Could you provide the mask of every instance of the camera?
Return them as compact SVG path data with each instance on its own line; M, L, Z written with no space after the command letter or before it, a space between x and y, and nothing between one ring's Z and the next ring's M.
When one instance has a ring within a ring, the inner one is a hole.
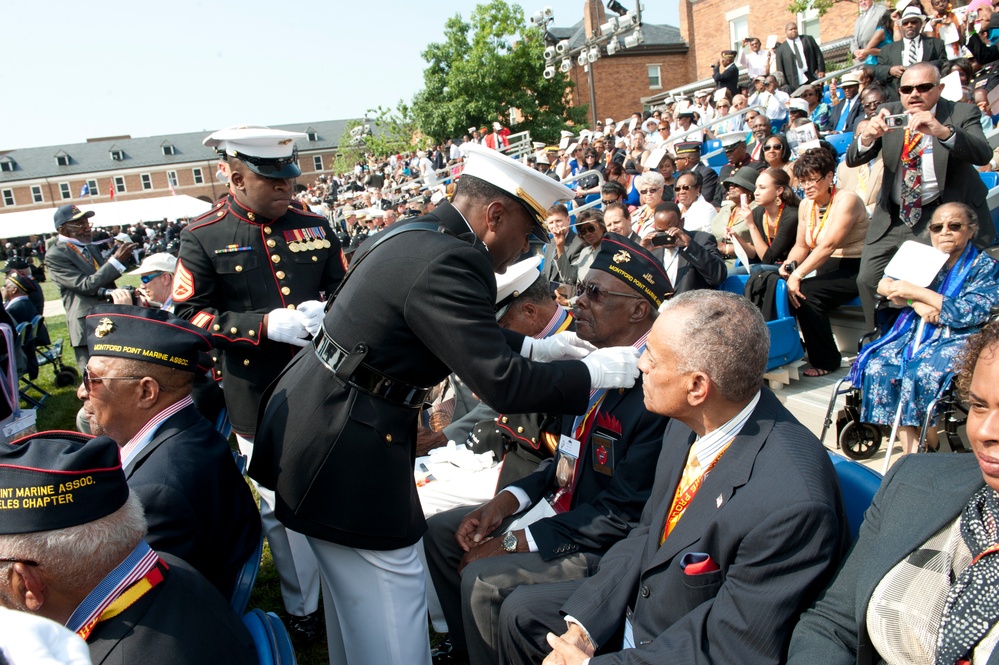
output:
M122 286L124 287L101 288L97 288L97 297L108 302L113 302L112 293L118 288L124 289L125 291L129 292L131 299L132 305L139 305L141 304L134 286Z
M676 244L676 237L665 232L658 232L651 238L651 245L655 247L661 247L672 246Z
M909 115L904 113L902 114L892 115L888 115L883 118L883 120L887 128L892 129L904 128L908 126L909 122Z
M789 275L797 269L798 265L797 261L790 261L782 265L783 270Z

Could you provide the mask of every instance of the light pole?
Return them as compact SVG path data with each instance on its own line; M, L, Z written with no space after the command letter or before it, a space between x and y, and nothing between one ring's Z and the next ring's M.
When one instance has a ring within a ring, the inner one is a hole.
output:
M570 49L570 40L554 40L547 28L555 20L550 6L530 16L530 24L540 26L548 45L544 51L545 70L544 77L549 80L556 75L556 62L559 72L568 73L572 67L572 58L576 57L576 64L587 72L591 115L591 126L595 126L598 119L593 65L602 56L601 47L605 47L607 55L612 56L622 49L632 48L645 42L641 29L641 0L636 0L635 9L629 11L617 0L608 0L606 7L618 15L608 18L595 29L584 26L586 37L582 45ZM584 11L592 4L595 8L593 15L604 19L598 0L586 0Z

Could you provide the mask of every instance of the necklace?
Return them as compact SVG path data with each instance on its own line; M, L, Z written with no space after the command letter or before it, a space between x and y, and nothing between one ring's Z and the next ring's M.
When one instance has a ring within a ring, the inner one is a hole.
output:
M781 217L785 206L784 202L781 200L775 219L771 220L769 213L765 210L764 215L764 228L768 245L772 245L772 242L778 231Z
M815 249L818 241L818 237L824 229L830 213L836 193L836 189L834 186L824 212L821 214L821 218L817 219L819 216L818 211L819 207L817 203L813 201L813 206L807 228L806 241L810 249Z
M740 207L733 206L733 207L726 225L726 228L732 228L737 222L737 215L740 211Z

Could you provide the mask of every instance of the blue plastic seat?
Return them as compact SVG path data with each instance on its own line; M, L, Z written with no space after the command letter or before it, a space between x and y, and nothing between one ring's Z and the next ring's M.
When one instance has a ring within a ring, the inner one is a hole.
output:
M856 540L867 509L870 505L875 494L880 486L882 479L881 475L857 462L840 455L829 452L840 486L852 539Z
M979 172L981 179L988 189L990 190L998 185L999 185L999 173L993 172Z
M804 357L804 353L796 320L790 312L785 281L779 279L775 296L777 319L767 322L770 335L770 346L766 371L771 370ZM729 275L722 285L721 290L743 295L750 275Z
M786 118L781 119L770 119L772 129L772 133L777 134L782 132L786 123Z
M253 640L258 656L259 665L297 665L293 647L289 636L281 620L276 614L256 608L244 615L242 620Z
M702 145L702 155L706 157L706 165L713 167L717 167L718 170L729 162L724 152L720 139L706 139ZM709 153L717 153L709 155Z
M848 149L853 140L854 132L844 132L846 133L834 134L829 134L825 136L825 140L827 141L836 149L839 161L843 160Z
M258 544L241 569L236 579L230 599L230 605L238 615L242 615L245 611L250 598L261 563L263 539L262 533Z

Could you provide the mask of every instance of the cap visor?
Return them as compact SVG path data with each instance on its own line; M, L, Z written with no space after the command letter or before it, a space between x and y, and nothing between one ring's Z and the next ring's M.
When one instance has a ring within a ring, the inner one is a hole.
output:
M287 179L296 178L301 175L301 170L297 163L290 163L277 168L273 166L267 165L260 166L248 161L242 162L252 171L258 175L268 178L281 179Z

